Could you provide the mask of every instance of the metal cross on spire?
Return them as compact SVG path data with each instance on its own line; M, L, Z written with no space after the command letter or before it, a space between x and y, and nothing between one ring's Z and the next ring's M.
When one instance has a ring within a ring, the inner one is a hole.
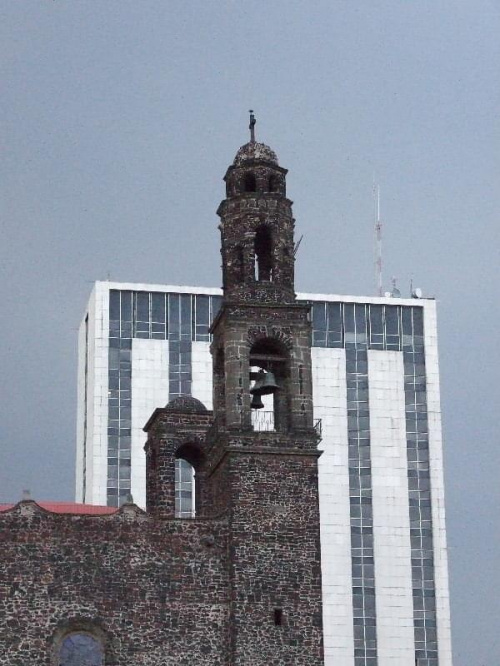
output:
M252 143L255 142L255 127L256 121L253 110L249 110L250 116L250 122L249 126L250 132L250 140Z

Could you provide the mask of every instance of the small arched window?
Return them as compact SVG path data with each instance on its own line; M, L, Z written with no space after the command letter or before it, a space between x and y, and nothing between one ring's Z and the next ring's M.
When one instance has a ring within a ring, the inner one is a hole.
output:
M244 177L244 184L243 182L245 192L256 192L257 187L256 186L256 180L255 175L251 172L247 172Z
M195 516L195 472L193 467L186 459L177 459L175 467L175 516L178 518L191 518Z
M104 652L102 644L99 640L89 633L81 632L75 632L69 634L63 639L59 650L58 661L58 666L104 666Z

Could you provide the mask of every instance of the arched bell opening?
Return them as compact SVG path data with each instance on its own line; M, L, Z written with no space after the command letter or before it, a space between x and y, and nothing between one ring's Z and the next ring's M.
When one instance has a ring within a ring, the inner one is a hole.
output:
M258 341L251 347L249 359L250 369L250 384L252 424L254 430L263 431L286 431L289 426L290 399L289 394L289 354L287 348L276 340L267 338Z
M258 227L256 231L254 248L255 252L255 279L258 281L272 281L273 277L273 252L272 234L268 225L264 224Z

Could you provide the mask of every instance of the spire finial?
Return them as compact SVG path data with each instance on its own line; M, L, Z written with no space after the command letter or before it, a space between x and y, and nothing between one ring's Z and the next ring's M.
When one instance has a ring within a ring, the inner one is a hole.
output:
M255 142L255 127L256 121L253 110L249 110L250 116L250 122L249 126L250 132L250 140L252 143Z

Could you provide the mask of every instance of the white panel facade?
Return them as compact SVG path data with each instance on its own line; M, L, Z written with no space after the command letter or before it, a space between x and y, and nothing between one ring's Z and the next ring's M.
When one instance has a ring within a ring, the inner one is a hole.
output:
M155 408L164 406L168 403L169 395L169 345L167 340L132 339L132 380L131 384L132 400L131 439L131 492L135 503L144 508L146 503L145 490L146 483L144 446L146 441L146 433L142 430Z
M346 384L346 372L345 351L341 349L312 348L314 417L322 419L322 455L319 460L319 487L321 530L325 666L352 666L354 658L350 516Z
M76 500L92 504L106 504L107 470L108 381L109 313L109 291L106 283L97 283L94 288L79 333L79 350L77 428ZM85 361L87 361L87 384L85 388ZM85 332L85 322L87 318L87 336Z
M93 377L89 374L89 386L93 386L93 391L88 393L88 399L91 406L93 418L88 421L88 434L91 439L92 448L87 447L87 485L88 503L99 504L107 504L107 457L108 395L108 362L109 340L109 290L106 283L96 283L95 290L94 311L89 311L89 323L92 322L93 345L89 350L89 366L93 356Z
M87 379L88 365L88 314L86 313L80 325L78 335L78 358L77 381L77 410L76 433L76 458L75 481L76 489L75 493L77 502L83 502L85 498L83 497L84 477L85 468L84 459L86 455L87 436L86 432L88 413L88 406L86 393L88 385Z
M409 508L403 354L396 351L368 351L372 494L377 631L378 666L415 666L415 655Z
M210 342L193 341L191 354L192 362L192 395L203 403L207 409L211 410L213 398L212 393L212 358L210 352Z
M430 478L432 505L434 568L438 641L439 666L451 666L452 662L450 615L447 550L445 515L443 460L443 449L441 415L436 311L435 302L426 302L424 306L425 310L425 324L424 328L425 342L425 353L427 388L427 401L429 436Z

